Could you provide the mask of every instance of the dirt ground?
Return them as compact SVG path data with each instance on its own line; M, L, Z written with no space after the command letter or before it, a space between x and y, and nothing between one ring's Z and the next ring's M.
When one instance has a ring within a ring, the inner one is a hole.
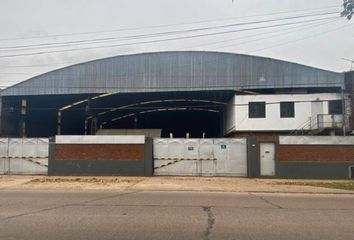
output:
M150 191L188 191L233 192L262 192L295 193L343 193L354 194L354 191L322 187L326 185L322 183L332 183L353 182L351 181L338 181L290 180L268 179L253 179L233 177L175 177L171 176L137 177L125 177L121 176L113 177L104 177L100 176L92 177L59 177L37 176L11 176L5 175L0 177L0 189L13 189L24 190L28 189L45 190L71 190L75 191L82 190L121 191L123 190ZM319 183L318 186L313 183Z

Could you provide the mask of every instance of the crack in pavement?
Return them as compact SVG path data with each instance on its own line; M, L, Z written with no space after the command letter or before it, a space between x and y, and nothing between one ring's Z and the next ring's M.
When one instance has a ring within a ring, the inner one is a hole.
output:
M249 195L256 197L260 199L266 203L270 205L279 209L284 209L283 207L270 201L263 197L252 193L249 193Z
M141 183L146 181L148 179L140 179L142 180L137 180L137 182L133 183L125 188L125 190L134 189L135 186Z
M148 207L175 208L203 208L203 206L197 205L191 205L159 204L87 204L75 204L75 206L99 207L109 206L112 207ZM301 210L306 211L319 211L317 210L326 211L354 211L354 209L352 208L288 208L280 207L279 209ZM274 209L274 205L271 205L271 207L267 207L247 206L214 206L212 207L216 207L220 209Z
M139 192L140 191L134 191L132 192L128 192L116 194L109 196L83 201L76 203L70 203L62 205L45 208L33 211L15 215L10 216L0 219L0 222L16 218L26 216L33 214L54 210L71 206L84 205L88 203L111 198L132 194Z
M121 193L110 196L103 197L94 199L88 200L81 202L81 204L85 204L101 200L103 200L117 197L122 196L133 194L140 192L141 191L131 191L129 192ZM78 204L80 204L79 202Z
M207 227L204 233L203 239L205 240L209 240L210 238L210 234L213 227L215 223L215 217L211 209L211 206L203 206L202 208L205 213L206 211L207 217L208 215Z

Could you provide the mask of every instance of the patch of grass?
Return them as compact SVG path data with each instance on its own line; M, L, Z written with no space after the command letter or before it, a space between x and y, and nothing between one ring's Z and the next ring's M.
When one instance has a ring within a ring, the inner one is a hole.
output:
M310 182L312 181L306 182L295 181L293 182L279 182L275 184L284 185L290 185L307 186L320 187L338 189L349 190L354 191L354 181L332 181L320 182L322 181Z

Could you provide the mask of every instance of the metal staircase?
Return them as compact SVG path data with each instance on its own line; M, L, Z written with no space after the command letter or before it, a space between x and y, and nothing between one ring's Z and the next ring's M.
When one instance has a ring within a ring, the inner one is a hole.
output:
M311 135L316 135L323 131L324 129L317 128L317 119L309 118L308 120L303 123L298 127L291 132L290 133L289 135L294 136ZM313 128L314 124L316 127L316 129Z

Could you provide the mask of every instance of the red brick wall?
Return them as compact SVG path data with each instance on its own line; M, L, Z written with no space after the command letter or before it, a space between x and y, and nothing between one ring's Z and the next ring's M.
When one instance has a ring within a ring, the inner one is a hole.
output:
M57 144L55 147L55 159L58 160L144 160L144 144Z
M262 141L262 142L266 141L273 142L278 142L279 135L280 136L285 135L289 135L289 132L235 132L237 133L232 133L227 137L234 138L245 137L252 136L256 137L257 141Z
M305 161L331 162L354 162L354 145L277 145L277 160L282 161Z

